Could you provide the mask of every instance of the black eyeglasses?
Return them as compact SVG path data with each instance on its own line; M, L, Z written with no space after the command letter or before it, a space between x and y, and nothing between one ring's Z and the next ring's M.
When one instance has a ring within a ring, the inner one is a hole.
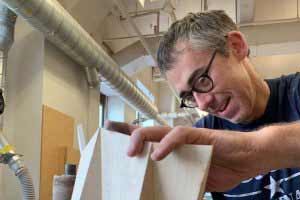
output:
M217 52L217 50L214 50L213 54L207 66L207 68L204 73L201 73L202 69L198 69L195 73L195 75L191 84L192 88L189 92L185 92L182 96L181 94L181 103L180 108L186 107L189 108L193 108L197 107L197 103L196 100L193 95L193 92L204 93L210 92L213 89L214 85L212 78L208 75L209 70L212 64Z

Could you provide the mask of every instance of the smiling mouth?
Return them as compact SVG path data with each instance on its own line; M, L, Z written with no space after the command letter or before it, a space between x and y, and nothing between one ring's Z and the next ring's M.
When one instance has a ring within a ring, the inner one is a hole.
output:
M218 113L221 113L225 111L229 104L231 98L229 97L228 97L225 102L220 108L219 110L218 108Z

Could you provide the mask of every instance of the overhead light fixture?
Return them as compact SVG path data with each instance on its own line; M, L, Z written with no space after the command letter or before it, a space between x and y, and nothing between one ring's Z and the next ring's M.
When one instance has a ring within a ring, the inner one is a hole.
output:
M145 4L145 0L139 0L139 1L143 8L144 8Z
M145 7L145 1L147 0L139 0L139 1L143 8ZM150 2L153 2L158 1L160 0L150 0Z

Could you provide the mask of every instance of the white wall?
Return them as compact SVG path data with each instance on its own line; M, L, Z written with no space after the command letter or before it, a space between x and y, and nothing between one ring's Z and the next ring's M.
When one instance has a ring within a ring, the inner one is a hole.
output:
M283 19L296 18L297 16L297 1L295 0L287 0L283 1L281 0L268 0L260 1L256 0L255 12L254 17L254 21L261 21L272 20Z
M109 120L121 122L124 122L125 118L124 114L125 112L125 104L119 97L115 96L109 96L107 102L107 119Z
M114 121L123 122L132 123L132 121L136 119L136 111L128 105L122 100L117 96L109 96L107 102L107 119L110 120Z
M89 139L98 126L99 120L99 88L91 89L88 87L84 72L80 66L73 62L61 52L45 40L41 33L32 29L27 23L20 19L17 21L15 42L9 54L8 73L8 103L5 111L4 134L10 143L16 147L17 152L24 155L24 159L32 175L35 187L37 197L39 196L40 162L42 110L42 105L45 104L75 118L75 122L83 124L85 132ZM21 189L18 181L12 172L5 166L1 166L0 172L3 171L2 179L0 182L0 199L18 200L21 199ZM77 147L76 141L73 146Z
M112 96L108 98L108 102L107 107L108 108L107 115L107 119L112 120L125 122L129 123L133 123L131 122L136 119L136 111L130 106L122 101L119 97L115 96ZM151 67L147 67L132 76L131 78L135 84L137 79L152 93L155 98L155 102L153 103L157 104L158 100L158 84L152 81L152 71Z
M173 99L173 95L170 89L169 88L168 84L164 82L162 82L159 84L158 95L159 93L158 98L159 96L157 103L158 101L158 107L160 112L171 112L173 111L171 107L174 100Z
M99 126L99 104L100 94L98 88L90 89L88 86L83 68L74 62L50 43L46 41L45 44L45 64L43 88L43 103L68 115L74 118L76 124L83 124L85 134L90 138L91 136ZM76 138L75 136L74 145L78 149Z
M133 109L133 108L126 104L125 107L125 119L124 121L128 123L132 123L136 118L136 110Z
M284 74L288 74L298 72L296 71L300 72L300 54L291 54L287 55L284 55L268 56L251 58L251 61L254 65L257 71L265 78L273 78L278 77Z
M44 38L40 33L34 30L22 20L18 19L16 27L15 43L9 53L8 72L8 100L5 112L4 130L4 134L7 138L10 144L16 147L16 152L24 155L24 160L32 175L35 187L36 194L38 195L39 191L40 159L41 133L42 107L43 61L44 49ZM13 200L17 200L21 199L21 189L18 181L14 174L9 170L7 166L4 166L4 174L3 191L1 199Z

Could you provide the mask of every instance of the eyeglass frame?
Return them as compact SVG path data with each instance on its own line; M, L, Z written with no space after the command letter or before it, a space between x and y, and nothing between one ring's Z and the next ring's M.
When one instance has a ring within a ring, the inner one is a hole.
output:
M188 106L184 103L184 99L188 96L193 96L193 92L202 93L207 93L211 91L214 87L214 83L212 78L210 77L208 73L215 58L217 51L218 50L214 50L214 51L210 60L207 66L205 71L199 76L196 74L194 79L191 85L192 85L192 87L190 91L186 92L182 95L181 96L181 101L180 108L185 108L183 107L190 108L194 108L198 106ZM211 83L211 87L206 91L200 90L195 87L194 86L196 82L196 80L199 80L201 78L207 78ZM202 69L198 69L199 71L201 70L202 72Z

